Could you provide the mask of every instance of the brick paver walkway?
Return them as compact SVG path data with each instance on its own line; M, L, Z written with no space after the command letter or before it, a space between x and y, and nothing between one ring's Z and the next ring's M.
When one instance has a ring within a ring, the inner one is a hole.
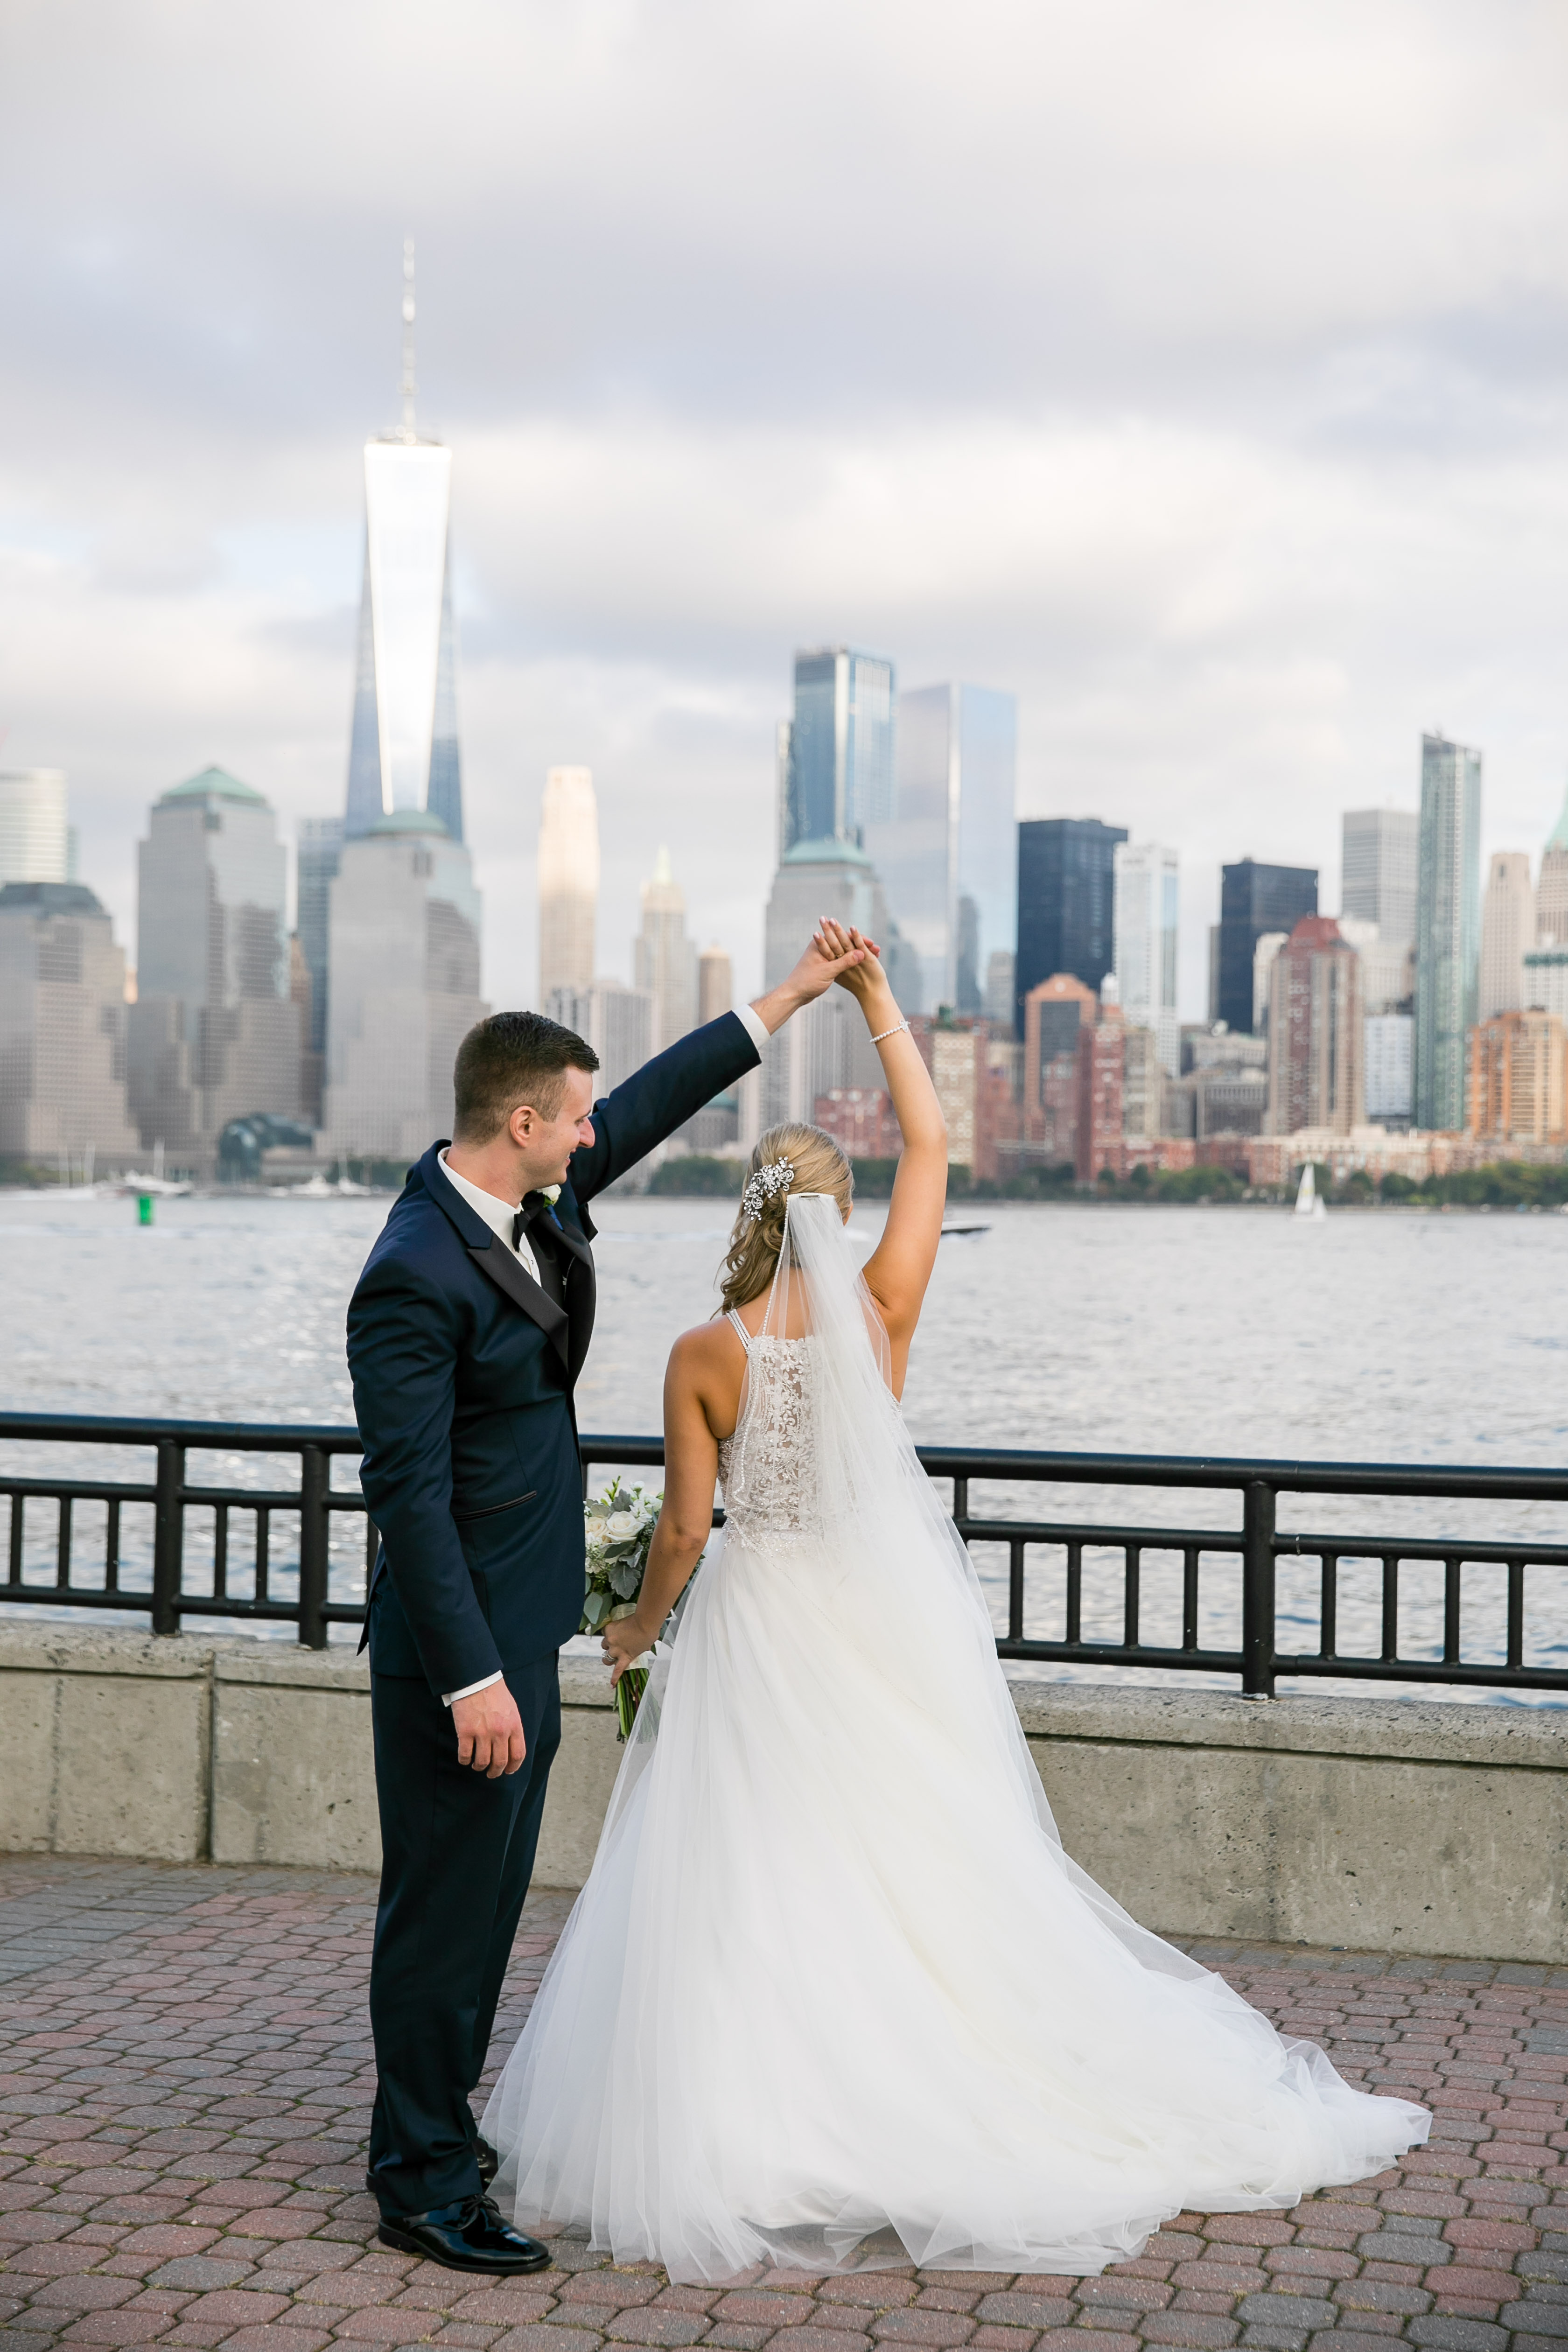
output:
M705 2346L755 2352L779 2335L790 2352L870 2352L873 2343L990 2352L1138 2352L1142 2345L1270 2352L1386 2352L1391 2338L1447 2352L1568 2352L1568 1971L1238 1947L1194 1948L1282 2026L1321 2042L1351 2079L1415 2095L1436 2109L1435 2138L1397 2171L1270 2217L1180 2217L1138 2260L1090 2279L887 2271L819 2282L767 2273L711 2291L671 2286L652 2268L618 2269L559 2239L557 2266L521 2285L474 2282L376 2247L362 2164L373 2074L363 2000L374 1888L358 1876L0 1858L0 2328L18 2351L153 2344L230 2352L375 2352L427 2342L464 2352L599 2352L602 2346ZM568 1904L547 1894L530 1905L497 2041L505 2052Z

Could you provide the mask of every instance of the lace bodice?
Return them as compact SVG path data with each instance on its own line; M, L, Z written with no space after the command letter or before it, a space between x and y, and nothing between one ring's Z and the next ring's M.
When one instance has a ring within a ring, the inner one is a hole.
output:
M819 1480L816 1474L814 1388L817 1343L814 1339L752 1338L733 1312L730 1317L747 1351L747 1380L741 1418L733 1433L719 1446L719 1470L728 1523L745 1539L805 1534L816 1528L820 1515Z

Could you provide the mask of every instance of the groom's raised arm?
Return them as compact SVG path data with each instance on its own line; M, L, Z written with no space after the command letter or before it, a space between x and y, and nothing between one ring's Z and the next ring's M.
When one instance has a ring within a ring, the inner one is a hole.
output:
M878 952L873 942L837 957L818 931L787 979L740 1013L729 1013L700 1027L651 1060L593 1108L595 1141L574 1153L568 1178L576 1199L583 1203L623 1174L727 1087L760 1063L762 1046L797 1009L826 992L841 972Z
M760 1045L770 1032L756 1010L747 1006L745 1016L731 1012L696 1030L649 1061L593 1108L595 1143L577 1150L570 1164L570 1181L575 1198L584 1202L615 1181L760 1061Z

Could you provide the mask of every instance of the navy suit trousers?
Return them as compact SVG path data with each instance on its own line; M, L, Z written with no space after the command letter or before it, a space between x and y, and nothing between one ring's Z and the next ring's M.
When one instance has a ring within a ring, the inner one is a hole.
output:
M370 2141L370 2168L381 2210L387 2218L424 2212L479 2191L469 2095L482 2074L499 1997L534 1861L550 1768L561 1741L558 1657L552 1653L506 1677L522 1719L527 1754L518 1772L492 1780L459 1765L452 1714L420 1679L373 1675L373 1725L384 1862L374 1940L370 2007L378 2076Z

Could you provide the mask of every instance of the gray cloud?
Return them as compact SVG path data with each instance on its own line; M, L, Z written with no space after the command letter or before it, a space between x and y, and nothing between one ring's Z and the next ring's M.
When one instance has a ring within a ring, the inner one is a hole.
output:
M771 840L772 741L795 643L847 635L892 653L910 682L959 671L1020 692L1026 812L1100 812L1184 849L1188 996L1196 1001L1216 862L1247 850L1321 863L1331 904L1342 806L1415 793L1416 733L1437 721L1488 751L1487 832L1500 845L1538 845L1560 799L1568 732L1561 657L1568 586L1568 155L1561 135L1568 64L1560 13L1548 5L300 5L300 0L14 0L0 31L0 232L9 311L0 444L0 757L68 767L88 871L130 925L134 842L150 793L213 757L250 776L291 816L341 803L361 526L358 446L392 411L399 237L419 237L422 412L454 445L468 804L489 915L489 987L516 1002L532 980L532 841L544 767L588 760L605 814L605 961L623 960L638 878L668 839L701 932L724 937L752 980Z

